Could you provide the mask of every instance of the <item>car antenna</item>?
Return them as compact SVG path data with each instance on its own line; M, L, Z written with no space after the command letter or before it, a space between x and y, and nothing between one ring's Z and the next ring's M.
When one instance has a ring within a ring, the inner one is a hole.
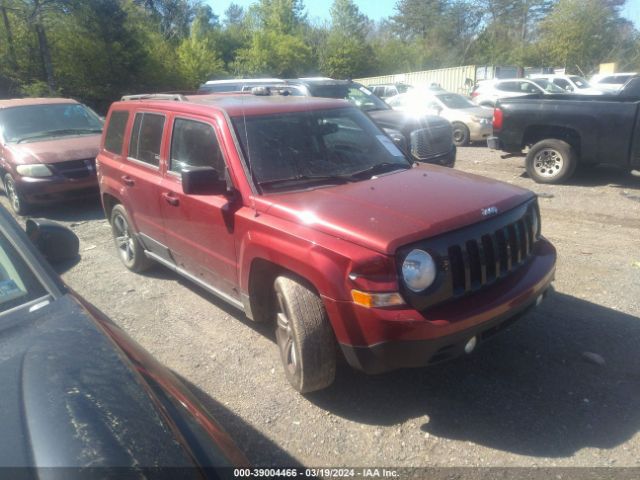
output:
M251 181L255 182L255 177L254 179L252 168L251 153L251 149L249 140L247 127L245 105L245 101L246 97L242 95L241 99L243 120L245 140L246 147L247 153L247 160L249 172L249 176ZM250 197L250 206L254 212L254 217L257 217L258 215L257 209L255 203L255 196L253 193Z

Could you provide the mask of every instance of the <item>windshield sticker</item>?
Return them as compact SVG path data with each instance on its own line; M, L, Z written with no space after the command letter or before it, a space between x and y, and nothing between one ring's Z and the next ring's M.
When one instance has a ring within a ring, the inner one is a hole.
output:
M399 157L403 157L403 154L393 142L392 140L387 137L383 135L376 135L377 138L384 147L388 150L391 155Z
M10 279L0 281L0 302L6 302L24 295L26 292L18 287L14 280Z

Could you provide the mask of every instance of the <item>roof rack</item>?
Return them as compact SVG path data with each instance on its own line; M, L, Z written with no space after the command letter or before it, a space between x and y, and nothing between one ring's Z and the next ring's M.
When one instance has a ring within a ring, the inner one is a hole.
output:
M250 93L256 96L269 96L273 94L276 94L284 96L288 96L292 94L291 89L288 85L262 85L250 88Z
M187 99L184 95L180 94L137 94L135 95L128 95L122 96L121 101L144 100L160 100L183 101L187 101Z

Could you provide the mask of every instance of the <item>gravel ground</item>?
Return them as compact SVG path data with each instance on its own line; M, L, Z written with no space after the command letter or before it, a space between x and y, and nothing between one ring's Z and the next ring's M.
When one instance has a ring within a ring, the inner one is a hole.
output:
M498 153L482 147L459 148L457 168L523 186L539 193L544 233L558 248L556 289L539 308L469 357L427 369L406 370L368 377L344 367L339 370L335 384L327 390L304 396L294 393L285 380L271 329L254 324L219 300L159 266L143 276L130 273L118 261L108 225L96 201L80 206L65 205L38 211L36 215L55 219L70 226L81 238L81 261L63 275L64 280L128 331L130 335L187 382L241 446L254 465L434 467L640 467L640 179L615 170L596 168L579 172L569 186L537 185L525 176L522 159L501 159Z

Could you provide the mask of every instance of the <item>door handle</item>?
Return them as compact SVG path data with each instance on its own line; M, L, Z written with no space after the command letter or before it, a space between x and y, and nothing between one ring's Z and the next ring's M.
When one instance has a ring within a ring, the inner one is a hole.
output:
M162 195L166 202L172 206L178 206L179 204L179 199L171 194L172 193L163 192Z
M125 175L121 177L121 178L124 184L131 187L135 185L135 181L130 177L126 175Z

